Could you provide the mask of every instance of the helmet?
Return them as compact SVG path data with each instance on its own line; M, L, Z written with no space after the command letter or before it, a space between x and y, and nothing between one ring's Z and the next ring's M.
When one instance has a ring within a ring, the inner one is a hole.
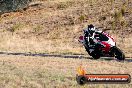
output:
M89 25L88 26L88 31L91 36L92 36L95 31L95 27L91 24Z

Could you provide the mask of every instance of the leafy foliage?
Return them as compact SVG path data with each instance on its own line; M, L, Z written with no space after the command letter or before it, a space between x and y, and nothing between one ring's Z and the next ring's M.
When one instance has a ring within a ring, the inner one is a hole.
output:
M33 0L0 0L0 13L2 13L7 12L20 10L26 7L27 7L28 3L32 1Z

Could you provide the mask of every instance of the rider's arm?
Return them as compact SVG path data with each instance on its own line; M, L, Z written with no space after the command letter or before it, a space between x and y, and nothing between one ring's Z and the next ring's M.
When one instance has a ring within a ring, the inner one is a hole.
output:
M101 43L99 41L99 35L102 33L100 32L96 32L92 34L94 35L90 37L93 41L93 42L97 44L97 43Z
M83 31L84 33L84 37L85 39L88 38L88 32L85 28Z
M88 29L85 29L83 30L84 34L84 38L86 43L88 44L90 40L89 39L89 34L87 30Z

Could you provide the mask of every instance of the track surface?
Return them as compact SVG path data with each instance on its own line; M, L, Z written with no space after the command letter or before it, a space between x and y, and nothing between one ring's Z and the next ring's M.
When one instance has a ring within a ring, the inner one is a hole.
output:
M0 52L1 55L15 55L28 56L35 56L48 57L55 57L68 58L82 59L92 59L94 58L87 56L89 55L81 54L71 54L73 55L67 54L54 54L40 53L36 54L32 53L14 53L4 52ZM100 59L111 60L116 60L111 57L103 57ZM126 57L125 61L130 62L132 62L132 58L130 57Z

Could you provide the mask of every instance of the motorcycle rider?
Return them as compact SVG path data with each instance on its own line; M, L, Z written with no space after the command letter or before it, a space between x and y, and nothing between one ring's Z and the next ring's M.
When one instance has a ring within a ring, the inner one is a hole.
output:
M85 44L89 46L86 47L93 48L97 48L98 46L98 45L102 44L98 41L96 40L99 39L101 34L102 34L102 31L100 31L91 24L89 25L88 25L87 29L84 29L84 34Z
M83 30L84 32L84 36L80 36L79 38L81 43L82 42L84 46L84 47L89 55L93 57L94 59L98 59L102 56L108 56L112 57L110 56L117 58L119 60L123 60L125 59L125 55L123 53L120 49L116 47L116 42L115 44L114 38L107 33L103 31L99 31L97 27L96 29L91 23L87 28Z

